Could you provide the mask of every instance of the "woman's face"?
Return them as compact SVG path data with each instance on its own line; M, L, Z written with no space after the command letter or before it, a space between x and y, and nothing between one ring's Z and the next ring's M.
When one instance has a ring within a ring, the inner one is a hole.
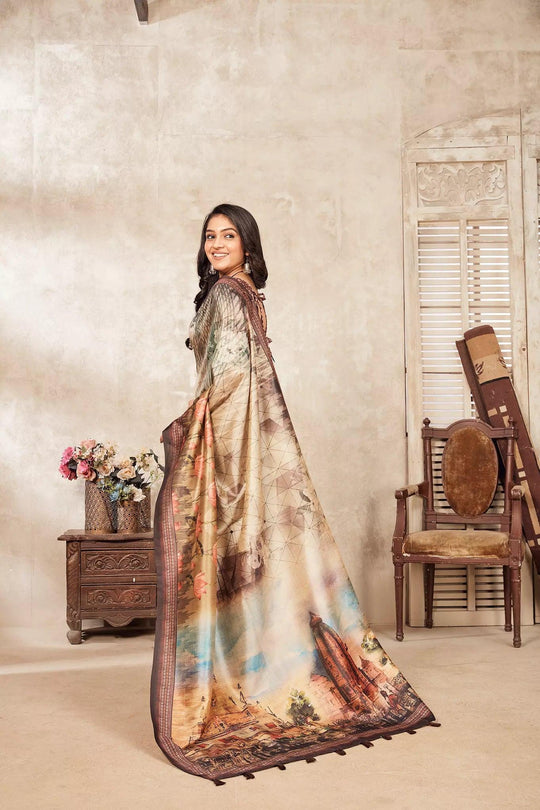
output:
M211 217L207 224L205 239L205 253L210 262L218 273L222 275L228 275L244 266L245 254L242 241L237 230L230 219L220 213Z

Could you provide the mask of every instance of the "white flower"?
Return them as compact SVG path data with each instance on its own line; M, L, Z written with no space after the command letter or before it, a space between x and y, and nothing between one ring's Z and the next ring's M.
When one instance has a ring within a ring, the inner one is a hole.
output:
M123 466L117 473L117 477L122 480L129 480L135 476L135 468L131 465L129 466Z
M104 460L96 466L96 470L98 474L105 477L109 475L113 471L114 466L112 462L108 460Z
M134 489L133 495L133 499L136 503L137 502L144 500L146 496L142 489L138 488L139 487L132 486L133 491Z
M138 455L137 458L137 465L141 468L145 470L152 469L157 466L157 462L152 452Z
M100 444L98 444L93 453L94 459L95 464L98 465L105 460L106 456L106 450L104 446Z
M143 473L152 472L158 468L158 464L154 458L151 456L145 458L137 463L137 472Z

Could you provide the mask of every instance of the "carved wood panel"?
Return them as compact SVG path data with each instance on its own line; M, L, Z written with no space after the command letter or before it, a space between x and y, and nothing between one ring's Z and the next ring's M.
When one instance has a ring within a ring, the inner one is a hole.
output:
M128 586L122 585L100 586L88 586L81 587L82 605L82 610L95 610L100 609L113 610L124 608L151 608L156 606L156 585L138 585Z
M80 628L80 542L68 542L66 545L66 617L68 625L73 629Z
M482 203L507 203L507 188L506 161L471 162L418 163L416 167L417 174L418 206L451 206L474 205Z
M83 551L81 562L81 569L83 573L105 573L133 571L155 571L154 567L153 552L147 551L127 551L95 552Z

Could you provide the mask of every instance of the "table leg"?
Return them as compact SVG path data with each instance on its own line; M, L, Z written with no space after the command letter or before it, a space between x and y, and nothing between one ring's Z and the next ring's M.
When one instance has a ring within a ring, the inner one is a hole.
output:
M68 640L72 644L78 644L82 643L82 631L80 627L76 628L73 627L68 630L66 635ZM79 624L80 626L80 621Z
M80 542L76 541L66 542L66 618L69 629L67 633L67 638L71 644L80 644L82 641L82 625L80 613Z

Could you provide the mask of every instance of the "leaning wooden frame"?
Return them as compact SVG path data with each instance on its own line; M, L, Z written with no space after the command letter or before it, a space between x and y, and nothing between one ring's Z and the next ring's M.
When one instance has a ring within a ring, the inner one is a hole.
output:
M486 324L466 331L463 340L455 341L465 374L475 403L476 410L481 419L494 427L508 426L511 419L518 429L515 452L515 481L523 488L523 532L537 570L540 574L540 470L536 456L513 385L509 370L506 366L498 341L492 326Z

